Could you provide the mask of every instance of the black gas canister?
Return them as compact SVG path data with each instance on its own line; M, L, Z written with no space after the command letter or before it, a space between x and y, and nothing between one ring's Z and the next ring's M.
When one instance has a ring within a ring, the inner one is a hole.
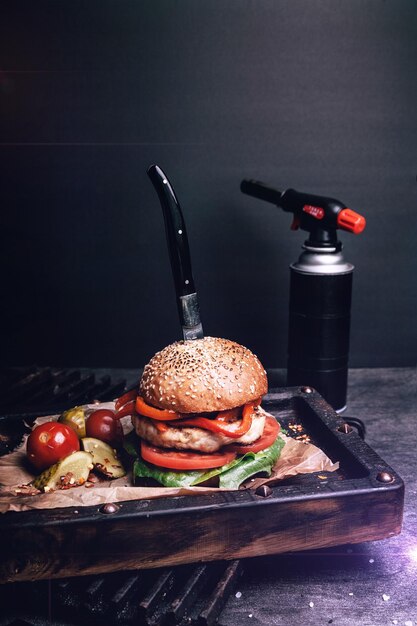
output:
M346 405L347 378L349 353L350 319L353 265L345 262L341 252L334 252L327 250L321 253L323 262L319 263L318 252L311 253L306 245L305 250L298 261L290 266L291 275L290 286L287 380L289 385L308 384L317 389L337 411L342 411Z

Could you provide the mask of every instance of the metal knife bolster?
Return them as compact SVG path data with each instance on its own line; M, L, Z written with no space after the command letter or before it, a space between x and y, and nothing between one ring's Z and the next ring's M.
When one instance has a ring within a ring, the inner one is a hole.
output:
M199 306L196 292L191 294L179 296L180 313L183 336L184 340L200 339L204 337L203 328L200 319Z

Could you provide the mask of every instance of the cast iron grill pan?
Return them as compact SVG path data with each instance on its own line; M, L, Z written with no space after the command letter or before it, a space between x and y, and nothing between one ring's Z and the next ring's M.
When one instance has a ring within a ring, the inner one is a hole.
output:
M26 616L42 621L43 625L75 624L80 625L88 623L149 626L164 625L212 626L219 618L227 600L236 589L243 572L243 561L233 561L194 565L102 575L32 583L14 583L12 595L9 584L1 587L3 615L25 616L24 620L12 624L32 624Z

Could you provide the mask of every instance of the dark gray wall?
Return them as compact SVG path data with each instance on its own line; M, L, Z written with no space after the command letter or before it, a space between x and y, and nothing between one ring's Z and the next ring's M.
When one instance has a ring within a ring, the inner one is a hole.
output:
M342 234L347 259L355 264L350 363L355 366L409 365L415 363L416 343L417 4L414 0L148 0L114 0L14 2L0 4L0 195L2 218L1 235L1 359L3 363L46 363L60 365L103 365L139 367L158 349L180 336L160 206L145 172L153 161L164 167L180 198L187 223L196 281L206 334L230 337L251 347L269 367L285 365L289 276L288 265L296 259L305 235L289 231L290 217L274 207L243 196L238 189L242 177L258 178L281 188L289 187L335 197L367 216L367 230L359 237Z

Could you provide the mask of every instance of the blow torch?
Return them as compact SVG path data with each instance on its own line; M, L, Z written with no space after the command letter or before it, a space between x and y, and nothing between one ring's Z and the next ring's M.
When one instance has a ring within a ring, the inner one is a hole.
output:
M335 199L288 189L282 192L255 180L242 180L241 192L272 203L293 215L291 230L303 229L309 233L298 261L290 265L290 287L287 378L287 385L308 385L314 387L339 413L346 408L349 348L350 322L353 265L345 261L342 252L342 245L337 236L337 230L341 229L358 235L364 230L366 223L365 218Z

